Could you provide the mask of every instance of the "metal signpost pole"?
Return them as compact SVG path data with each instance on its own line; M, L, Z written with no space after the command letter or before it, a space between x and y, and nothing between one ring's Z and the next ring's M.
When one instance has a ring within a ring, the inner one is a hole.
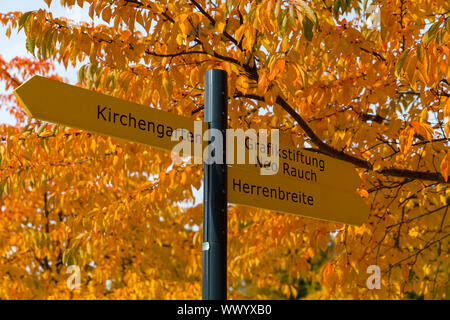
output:
M227 169L225 160L226 158L226 136L225 131L227 127L227 73L223 70L212 69L205 72L205 101L204 114L205 122L209 123L210 129L217 129L222 132L223 142L223 159L222 163L204 164L204 191L203 250L203 255L202 298L205 300L227 300Z

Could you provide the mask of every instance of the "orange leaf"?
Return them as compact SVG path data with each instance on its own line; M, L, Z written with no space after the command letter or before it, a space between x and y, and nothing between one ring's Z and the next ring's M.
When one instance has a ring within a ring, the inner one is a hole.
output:
M182 173L181 182L180 180L181 185L185 185L187 180L187 176L186 172L184 172Z
M448 98L446 102L446 108L445 106L446 115L450 115L450 98Z
M419 122L415 121L411 121L410 125L411 123L411 125L414 129L417 134L421 133L420 132L420 129L421 127Z
M274 80L278 75L284 71L285 66L286 62L285 59L278 59L275 63L273 68L272 71L269 76L269 80Z
M444 178L447 183L448 177L448 171L450 163L450 151L448 151L446 156L444 158L441 163L441 171Z
M261 76L259 77L258 84L258 90L259 90L263 91L267 86L267 77L266 72L263 72Z
M367 198L368 198L369 194L368 194L367 190L363 189L358 189L357 192L362 196L360 197Z

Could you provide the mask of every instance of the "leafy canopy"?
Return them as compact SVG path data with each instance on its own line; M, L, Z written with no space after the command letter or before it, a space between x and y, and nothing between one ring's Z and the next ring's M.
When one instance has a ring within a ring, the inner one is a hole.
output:
M86 7L98 23L76 23L67 18L56 18L45 9L24 13L1 13L0 22L10 28L24 31L27 37L26 47L40 62L24 60L0 61L0 78L12 89L33 73L47 73L50 61L79 66L79 84L84 87L196 119L203 119L204 72L212 67L226 70L229 77L229 126L233 128L278 128L286 135L286 144L310 148L354 165L362 180L359 192L366 200L372 214L360 228L234 206L229 207L228 274L231 298L295 298L312 292L309 297L368 298L449 298L448 224L450 152L448 142L450 132L449 61L450 5L446 0L382 0L372 3L380 8L380 27L367 27L367 1L327 0L230 0L226 1L62 0L63 5ZM1 143L0 298L201 298L201 206L192 206L193 189L201 186L202 166L185 165L173 166L167 153L120 141L25 118L8 93L4 97L19 120L17 127L1 126ZM82 267L82 290L67 291L65 269L73 263ZM379 265L382 277L381 290L367 290L368 265Z

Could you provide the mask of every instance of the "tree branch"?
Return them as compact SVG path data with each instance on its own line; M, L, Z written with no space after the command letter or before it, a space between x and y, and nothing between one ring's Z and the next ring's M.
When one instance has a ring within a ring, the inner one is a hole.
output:
M352 164L356 167L374 171L372 164L368 161L343 152L336 149L323 142L315 133L302 117L280 96L277 96L276 103L279 105L292 116L297 123L310 139L313 144L319 149L317 150L312 149L317 152L322 153L329 156ZM395 168L384 168L375 172L388 176L413 179L433 181L441 183L447 183L441 174L437 172L426 172ZM253 94L245 94L239 93L234 96L252 99L264 102L264 97Z

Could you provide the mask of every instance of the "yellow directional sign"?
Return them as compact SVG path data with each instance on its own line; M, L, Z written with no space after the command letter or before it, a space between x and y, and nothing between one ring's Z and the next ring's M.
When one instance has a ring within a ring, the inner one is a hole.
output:
M189 118L177 115L113 97L39 76L34 76L14 91L15 95L31 117L46 121L60 124L151 146L161 149L170 151L180 141L172 141L170 136L180 134L189 134L175 129L186 129L191 133L186 138L193 142L197 139L203 140L200 135L194 137L194 120ZM206 128L206 124L202 123L201 135ZM190 149L193 153L194 146Z
M341 161L305 150L281 145L269 147L251 139L245 139L244 148L237 147L233 149L235 155L244 152L246 162L242 164L234 164L228 168L228 201L232 203L350 224L359 225L366 220L369 213L365 203L355 191L359 183L359 178L351 165ZM200 142L204 151L203 135L208 125L202 121L199 129L195 127L195 120L155 109L39 76L34 76L14 91L15 95L31 117L151 146L170 151L178 144L180 139L172 141L171 137L185 135L192 142L191 156L195 149L194 142ZM256 164L249 164L248 159L255 156L251 151L256 149L261 152L271 149L272 154L278 159L269 163L256 161ZM270 165L270 170L277 171L276 175L260 175L260 167ZM183 132L176 129L184 129Z
M242 169L250 170L257 173L261 173L261 168L266 168L267 172L274 175L262 175L260 179L269 178L275 176L286 178L290 178L296 181L319 186L323 189L330 187L353 192L359 187L361 181L354 167L350 164L340 160L308 150L291 147L281 144L272 146L269 139L267 144L263 144L251 138L247 138L244 143L239 144L235 141L233 162L232 166ZM276 156L278 161L274 161L275 158L265 161L258 158L259 153L251 153L255 151L258 151ZM245 156L245 164L237 164L237 155L244 150ZM253 159L253 164L248 163L250 159Z
M256 172L235 167L228 167L227 187L228 191L228 202L257 208L261 208L279 212L294 214L324 220L338 222L353 225L361 225L367 218L369 214L369 210L363 200L356 192L343 191L337 188L332 188L322 187L318 184L308 183L278 176L263 176Z

